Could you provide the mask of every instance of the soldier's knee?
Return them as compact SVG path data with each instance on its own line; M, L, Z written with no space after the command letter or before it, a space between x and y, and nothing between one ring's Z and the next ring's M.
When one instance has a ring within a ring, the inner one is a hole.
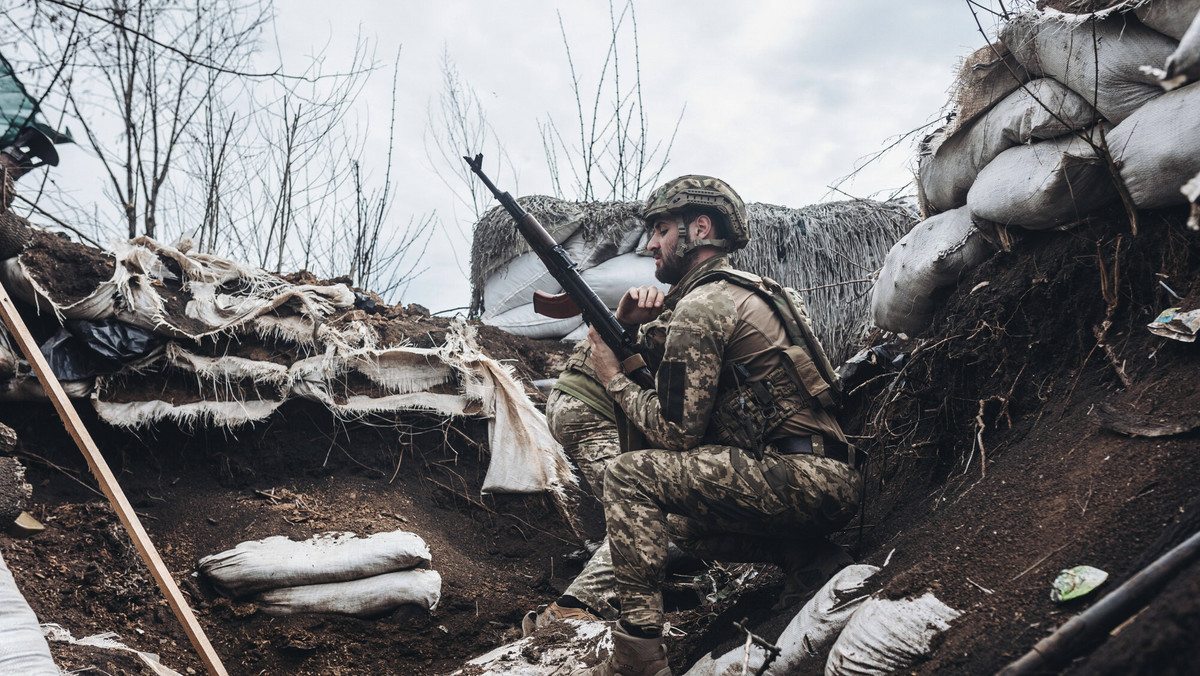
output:
M618 456L607 465L604 474L604 491L606 498L611 499L620 494L627 493L630 488L638 486L637 473L637 465L634 459L635 453L625 453Z

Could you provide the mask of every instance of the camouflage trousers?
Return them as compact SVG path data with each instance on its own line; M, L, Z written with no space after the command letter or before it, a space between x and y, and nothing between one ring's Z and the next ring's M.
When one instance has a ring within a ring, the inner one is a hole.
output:
M623 454L610 464L605 476L605 511L613 575L621 607L621 618L628 624L641 627L661 627L663 611L661 587L664 578L668 535L685 551L699 558L743 562L780 562L783 550L809 539L819 538L846 524L855 515L860 495L860 475L847 464L815 455L779 455L769 450L760 461L737 447L705 445L688 451L644 450ZM668 529L667 514L674 515Z
M552 390L548 396L546 404L547 423L554 437L563 447L564 451L579 470L592 493L599 500L603 500L604 473L608 464L620 454L619 439L616 424L579 399L559 390Z

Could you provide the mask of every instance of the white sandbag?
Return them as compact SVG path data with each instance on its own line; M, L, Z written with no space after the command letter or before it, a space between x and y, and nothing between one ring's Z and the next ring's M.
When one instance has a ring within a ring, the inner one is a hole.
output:
M1031 73L1058 80L1094 104L1103 117L1114 124L1119 123L1148 101L1163 93L1154 75L1142 71L1141 66L1163 64L1176 47L1175 41L1143 25L1131 14L1109 14L1097 19L1087 15L1070 19L1049 18L1045 13L1031 12L1014 17L1001 31L1001 39Z
M890 249L871 294L871 315L876 325L886 330L915 336L928 327L936 308L935 293L956 284L961 276L990 256L993 250L974 225L967 206L936 215L918 224Z
M1200 11L1200 0L1151 0L1140 5L1134 11L1139 20L1152 29L1176 39L1181 39Z
M775 642L780 649L780 653L765 672L765 676L778 676L801 672L802 666L822 658L854 613L869 596L860 593L866 581L878 571L878 567L862 564L847 566L829 580L798 612ZM765 651L755 643L748 648L740 646L719 657L704 655L684 676L741 676L744 664L750 673L756 673L766 657Z
M499 314L531 302L535 291L542 291L549 294L561 293L562 288L549 272L537 254L530 252L518 256L487 278L483 287L484 306L490 314Z
M966 203L967 193L980 170L1003 151L1014 146L1051 138L1094 124L1095 111L1083 97L1053 79L1041 78L1031 82L1006 97L985 114L940 143L932 154L921 157L919 169L921 188L928 203L940 212L959 207Z
M355 580L272 589L255 596L254 601L265 613L273 615L289 615L305 613L328 613L367 617L383 615L403 605L416 605L427 610L434 610L440 600L441 576L435 570L415 569L387 573Z
M1197 14L1190 27L1181 39L1179 46L1166 60L1163 87L1169 89L1173 89L1189 82L1200 80L1200 14Z
M0 674L19 674L33 676L60 676L60 672L53 660L48 645L34 613L21 593L9 568L0 555Z
M282 536L269 537L262 540L243 542L232 549L202 558L197 566L222 592L234 597L246 596L262 590L352 580L427 564L431 559L428 547L418 535L402 531L391 531L360 538L355 533L330 533L317 535L305 541L294 541Z
M497 315L531 302L535 290L553 294L561 292L562 288L535 253L529 252L520 255L495 270L485 281L483 287L484 307L488 315ZM586 279L589 271L610 261L636 251L645 237L644 229L631 229L616 241L587 241L584 232L577 231L563 242L562 246L568 257Z
M584 271L581 276L608 308L615 309L623 295L631 286L657 286L666 290L670 285L664 285L655 278L655 265L653 257L641 256L634 252L616 256L590 269Z
M59 302L53 298L51 293L38 283L27 267L20 256L4 260L0 267L3 283L13 296L33 306L40 312L49 309L57 318L99 320L115 317L115 299L121 286L129 275L118 265L112 279L100 281L95 289L86 297L69 302Z
M479 319L483 323L516 335L542 339L562 337L582 324L582 318L578 316L564 319L549 318L534 311L533 303L530 302L496 315L486 313Z
M1168 93L1149 103L1108 134L1108 146L1112 148L1120 167L1120 173L1136 205L1141 208L1150 209L1186 203L1180 187L1200 171L1200 83L1195 83Z
M1200 231L1200 172L1180 188L1180 191L1191 205L1189 219L1186 226L1193 231Z
M589 332L590 328L585 322L561 338L561 342L575 343L586 338Z
M933 640L949 627L949 623L962 614L943 603L930 593L914 599L890 600L874 598L868 600L855 612L841 633L830 652L825 671L825 676L887 676L903 671L930 654Z
M968 192L967 205L973 218L1032 229L1046 229L1076 222L1097 208L1116 200L1118 195L1110 174L1096 151L1087 140L1073 134L1054 139L1008 149L982 169ZM1094 129L1084 133L1089 138L1099 140Z
M600 664L612 651L611 623L600 621L564 620L554 626L564 635L555 637L554 642L548 642L539 634L532 635L511 643L503 645L467 662L465 667L454 672L450 676L564 676L574 673L573 669L580 666Z

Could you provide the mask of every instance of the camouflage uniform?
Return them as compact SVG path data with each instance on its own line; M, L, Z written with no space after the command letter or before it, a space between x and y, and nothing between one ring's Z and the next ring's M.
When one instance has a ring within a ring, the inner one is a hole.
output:
M767 302L755 293L723 279L702 282L701 278L715 270L731 270L724 255L710 258L691 269L667 296L664 313L665 343L654 390L643 389L621 374L608 383L607 392L655 449L624 453L607 467L604 489L606 521L623 623L653 629L662 626L662 586L667 541L667 514L678 515L672 522L671 535L682 548L699 557L739 561L779 561L782 549L801 539L822 537L851 520L860 496L860 476L850 464L813 454L781 454L770 440L811 435L844 443L845 437L833 416L798 391L785 394L778 402L794 412L770 432L760 460L752 450L716 443L723 431L714 421L718 400L727 401L731 384L722 376L728 360L746 367L748 383L760 381L779 366L783 349L790 345L784 326Z
M590 344L585 340L578 343L546 403L547 422L552 433L583 476L594 496L603 502L604 474L608 464L620 454L619 436L614 418L613 403L595 377L590 360ZM608 620L617 617L615 583L607 538L564 593L584 603L594 612Z
M602 502L604 472L608 463L620 453L619 438L614 415L614 404L595 377L590 362L590 345L585 339L577 345L559 379L547 398L546 413L549 428L568 456L580 471L594 496Z

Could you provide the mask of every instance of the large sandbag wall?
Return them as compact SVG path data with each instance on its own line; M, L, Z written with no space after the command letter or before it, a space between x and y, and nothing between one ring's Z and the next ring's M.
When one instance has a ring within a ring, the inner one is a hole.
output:
M975 53L962 73L951 102L950 123L921 143L918 161L919 196L926 221L892 248L871 298L872 317L879 327L912 336L927 328L940 301L965 273L987 257L987 249L959 243L1004 242L981 235L1006 225L1008 235L1019 236L1021 231L1067 227L1121 200L1120 184L1138 209L1154 209L1187 203L1182 187L1200 171L1200 83L1200 0L1129 0L1090 14L1069 14L1070 3L1044 3L1045 9L1012 16L1000 29L1000 41ZM1011 90L995 81L997 71L1006 74Z
M903 202L879 203L868 199L815 205L797 209L758 203L747 205L752 232L751 244L731 257L737 267L770 277L785 285L799 289L814 319L814 329L832 359L839 362L854 352L855 343L870 325L866 303L867 277L881 266L888 248L916 221L916 209ZM573 203L536 195L519 200L562 245L593 289L613 310L627 287L642 284L664 286L655 280L653 259L643 254L646 242L640 202ZM501 208L490 210L476 226L472 257L473 312L480 315L483 322L526 337L575 339L582 336L582 319L551 319L536 314L531 306L534 289L556 294L562 290L516 232L514 223Z

